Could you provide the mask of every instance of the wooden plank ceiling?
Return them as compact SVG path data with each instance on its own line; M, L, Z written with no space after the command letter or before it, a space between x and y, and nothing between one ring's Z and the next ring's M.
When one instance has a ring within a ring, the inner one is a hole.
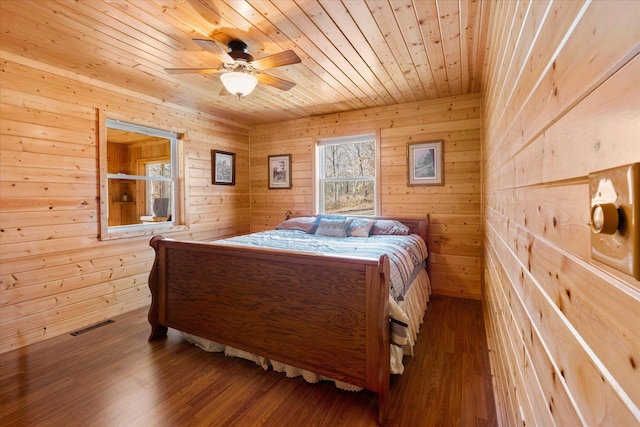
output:
M265 123L470 93L479 92L486 41L487 4L479 0L176 0L1 0L0 5L1 49L4 57L40 61L67 72L72 72L247 125ZM230 39L240 39L248 45L248 52L257 59L286 50L293 50L303 62L267 70L268 74L294 82L296 86L287 92L261 84L249 95L240 100L229 94L223 94L219 74L168 74L163 69L174 67L219 67L223 61L220 56L197 45L192 38L210 38L225 46Z

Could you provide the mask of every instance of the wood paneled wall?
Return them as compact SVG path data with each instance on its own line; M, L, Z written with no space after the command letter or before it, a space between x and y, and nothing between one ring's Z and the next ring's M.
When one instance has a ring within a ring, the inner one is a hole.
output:
M153 251L148 245L149 237L99 241L99 184L97 136L97 108L116 115L118 119L184 134L185 174L189 230L170 237L205 240L249 231L249 132L247 128L128 91L84 78L0 51L2 62L2 88L0 109L0 353L5 351L88 326L127 311L150 303L147 280L153 259ZM213 148L237 152L237 185L233 187L211 185L211 152Z
M314 213L314 168L315 144L318 139L376 132L380 139L380 181L381 215L403 215L419 217L429 213L431 217L430 254L430 271L434 293L480 299L481 254L480 179L480 94L474 94L386 107L376 108L257 126L251 129L251 228L253 232L271 228L283 220L287 209L297 213ZM444 186L408 187L407 182L407 143L444 139ZM267 156L292 153L292 190L269 190L267 180Z
M599 425L632 426L640 422L640 282L591 260L590 246L588 173L640 161L640 25L640 1L516 1L491 3L490 47L483 91L483 129L484 257L486 266L483 293L499 417L503 426L529 425Z

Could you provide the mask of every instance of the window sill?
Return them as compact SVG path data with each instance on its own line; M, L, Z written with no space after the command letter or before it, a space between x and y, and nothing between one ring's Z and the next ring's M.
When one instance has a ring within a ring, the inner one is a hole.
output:
M151 236L157 234L165 234L175 232L185 231L189 228L185 225L178 225L170 223L155 223L151 224L142 224L119 226L113 226L109 227L106 233L101 233L100 238L102 240L111 240L145 236Z

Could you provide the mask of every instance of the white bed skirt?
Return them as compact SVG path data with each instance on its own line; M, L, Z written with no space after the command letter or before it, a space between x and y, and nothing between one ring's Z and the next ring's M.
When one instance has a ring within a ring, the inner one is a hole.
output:
M407 322L407 329L406 344L403 348L395 345L390 346L391 374L402 374L404 370L403 357L407 354L413 356L413 349L420 327L423 322L425 313L431 292L430 282L425 270L422 270L416 277L405 296L404 300L398 303L389 298L390 313L395 319L404 318ZM224 352L226 356L237 357L252 361L266 370L270 367L275 371L284 373L291 378L302 376L307 382L314 383L324 380L333 381L338 389L353 391L359 391L363 388L329 378L307 370L302 369L206 339L190 334L182 332L183 337L188 341L208 352Z

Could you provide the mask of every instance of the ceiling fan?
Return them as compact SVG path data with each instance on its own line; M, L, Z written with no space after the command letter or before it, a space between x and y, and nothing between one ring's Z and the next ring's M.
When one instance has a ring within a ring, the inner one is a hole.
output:
M295 83L263 73L264 70L302 62L296 53L291 50L285 51L255 60L251 55L247 53L248 47L246 43L236 39L229 41L227 51L215 41L207 39L193 39L194 42L204 49L222 56L224 61L219 68L165 68L166 72L172 74L197 73L220 73L220 78L226 90L240 98L247 95L254 89L258 82L286 91L294 87Z

